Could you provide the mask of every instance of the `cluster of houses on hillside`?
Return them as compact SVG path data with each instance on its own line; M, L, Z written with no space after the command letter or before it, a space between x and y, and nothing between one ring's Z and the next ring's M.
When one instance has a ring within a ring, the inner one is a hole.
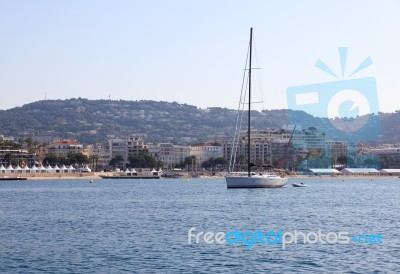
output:
M170 143L145 143L146 136L141 134L134 134L120 138L111 138L106 142L84 146L78 140L61 139L51 142L37 145L32 149L23 148L17 149L0 149L0 166L7 168L11 164L10 159L21 167L25 165L30 168L41 164L45 166L47 163L43 162L47 155L67 155L71 153L80 153L89 157L91 167L98 170L109 169L110 160L118 156L122 159L122 166L128 165L130 156L149 155L162 162L164 170L169 170L184 162L187 157L192 157L194 161L191 168L199 170L202 163L212 158L217 158L221 157L229 161L236 155L234 159L238 169L245 167L247 163L247 150L250 149L251 161L257 165L268 165L292 171L305 170L315 168L335 168L340 169L352 167L381 169L393 169L400 168L400 144L387 144L373 147L362 144L351 144L346 141L340 141L327 138L324 132L319 131L313 127L303 129L299 126L293 127L286 127L279 129L273 128L262 130L252 130L250 148L248 147L247 136L245 132L241 132L236 139L220 139L194 144L190 146ZM0 136L0 141L6 140L11 141L15 138Z

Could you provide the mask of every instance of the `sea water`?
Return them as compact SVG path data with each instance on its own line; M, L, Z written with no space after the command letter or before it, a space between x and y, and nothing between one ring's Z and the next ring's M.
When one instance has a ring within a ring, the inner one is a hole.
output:
M42 180L0 182L0 273L192 273L196 272L225 273L261 272L270 273L295 272L299 273L322 272L344 272L359 273L382 272L398 272L400 268L400 179L361 178L357 179L310 178L306 179L290 179L286 187L278 189L226 189L225 179L192 179L188 181L180 179L142 180L97 180L92 184L87 180ZM191 228L196 232L256 232L301 231L305 233L316 232L347 232L350 236L380 234L384 240L378 243L358 242L352 241L348 244L306 243L300 241L288 245L256 243L250 247L242 242L220 244L189 241L188 233ZM308 187L298 189L290 185L295 182L304 182Z

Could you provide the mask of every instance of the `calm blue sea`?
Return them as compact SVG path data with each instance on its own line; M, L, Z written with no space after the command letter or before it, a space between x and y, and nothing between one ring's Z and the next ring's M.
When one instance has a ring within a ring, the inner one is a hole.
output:
M369 273L378 272L400 272L400 178L387 179L291 179L287 187L279 189L226 189L224 179L192 179L188 181L171 179L151 180L97 180L91 185L88 180L60 180L0 182L0 273L149 273L232 273L255 272L275 273L290 272L298 273L325 272ZM378 234L384 237L382 243L357 243L352 241L348 244L289 244L284 249L278 244L256 244L249 249L243 244L188 244L188 230L193 227L199 232L260 231L266 232L273 231L333 232L346 231L349 235ZM307 184L307 188L293 188L290 183L302 181Z

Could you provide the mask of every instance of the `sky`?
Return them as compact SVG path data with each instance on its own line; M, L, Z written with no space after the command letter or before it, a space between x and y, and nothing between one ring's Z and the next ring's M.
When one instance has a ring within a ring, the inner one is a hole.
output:
M71 0L67 1L41 0L0 0L0 109L8 109L43 99L61 99L76 98L124 100L149 100L185 103L202 108L213 107L225 107L237 110L249 37L249 28L254 27L254 42L256 47L255 66L259 68L255 73L262 88L257 88L263 99L262 108L279 109L288 107L286 90L291 87L349 79L375 77L380 112L391 112L400 109L400 101L396 100L400 85L399 69L400 59L400 39L398 33L400 26L400 1L393 0L371 1L340 0L336 1L302 0L263 1L209 0L196 1L114 0ZM374 63L356 75L342 78L338 52L338 47L348 47L346 73L352 71L369 56ZM319 58L340 78L334 77L314 66Z

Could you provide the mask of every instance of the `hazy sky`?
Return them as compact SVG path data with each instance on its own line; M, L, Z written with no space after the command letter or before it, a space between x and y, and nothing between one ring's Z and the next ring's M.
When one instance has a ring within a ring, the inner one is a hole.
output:
M370 56L374 64L352 78L376 77L381 112L391 112L400 108L397 94L400 90L399 66L400 62L400 1L294 1L220 1L212 0L190 1L87 0L49 1L39 0L14 1L0 0L0 109L6 109L43 99L63 99L70 98L109 99L138 100L175 101L202 107L220 107L237 108L250 27L254 28L258 65L262 70L257 71L262 77L264 105L267 109L287 108L286 89L293 86L328 82L338 80L313 66L319 58L336 73L341 74L337 47L348 47L347 64L348 72L355 69L366 57Z

